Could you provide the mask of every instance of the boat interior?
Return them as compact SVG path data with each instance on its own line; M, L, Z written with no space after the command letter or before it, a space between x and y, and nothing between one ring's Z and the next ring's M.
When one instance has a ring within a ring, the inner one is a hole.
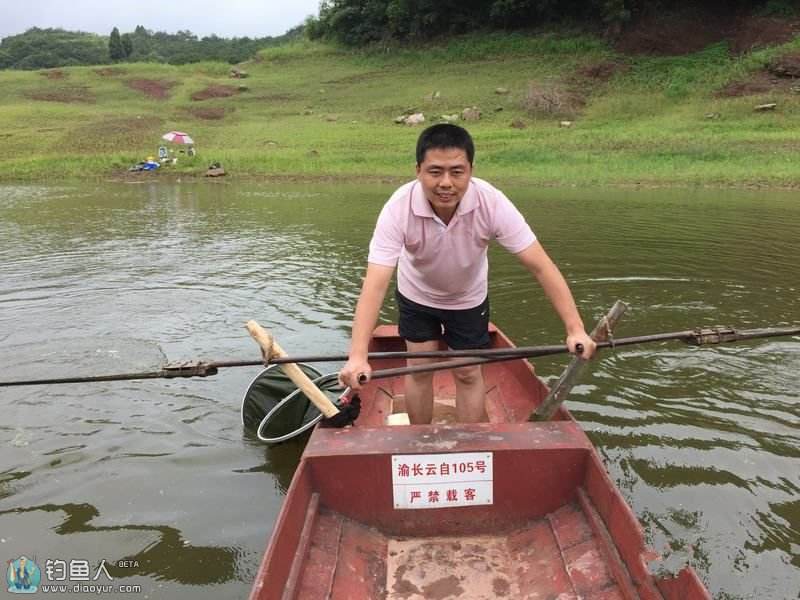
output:
M524 359L484 366L488 423L462 424L453 423L455 390L451 374L435 374L435 407L433 424L387 426L390 416L403 413L403 378L371 381L362 392L362 413L352 428L317 428L310 438L290 488L250 599L382 599L395 600L450 599L551 599L555 600L680 599L706 597L695 593L703 588L693 571L686 569L659 579L652 575L649 563L658 557L647 549L641 526L607 473L598 454L579 425L562 409L551 422L528 423L528 415L548 391ZM394 458L399 457L464 454L490 452L492 464L491 500L479 505L398 509ZM380 350L394 350L384 342Z
M482 369L486 394L486 420L491 423L511 423L526 422L533 411L547 395L548 389L535 374L532 365L524 359L484 364ZM403 376L370 381L359 393L362 404L361 413L355 424L362 427L381 427L390 423L390 415L401 415L405 413L405 382ZM457 423L457 415L455 379L450 371L440 371L433 374L434 399L433 424ZM371 350L377 352L400 351L405 349L404 342L396 336L396 328L378 328L373 338ZM493 326L490 326L491 348L510 348L514 345ZM386 359L371 362L375 370L405 366L404 359ZM568 412L559 409L553 420L570 419ZM404 419L395 419L393 423L404 424Z

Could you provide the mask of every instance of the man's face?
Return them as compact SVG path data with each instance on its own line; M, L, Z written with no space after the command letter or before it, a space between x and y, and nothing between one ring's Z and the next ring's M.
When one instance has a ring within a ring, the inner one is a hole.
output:
M441 218L449 218L453 215L458 204L468 188L472 172L472 168L463 149L456 148L433 148L426 152L423 162L417 165L416 172L426 197L433 207L435 213Z

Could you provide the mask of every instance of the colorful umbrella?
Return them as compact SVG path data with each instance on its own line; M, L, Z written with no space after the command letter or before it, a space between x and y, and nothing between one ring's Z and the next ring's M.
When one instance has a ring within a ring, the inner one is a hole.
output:
M170 131L162 136L163 139L173 143L180 144L194 144L193 140L187 133L176 131Z

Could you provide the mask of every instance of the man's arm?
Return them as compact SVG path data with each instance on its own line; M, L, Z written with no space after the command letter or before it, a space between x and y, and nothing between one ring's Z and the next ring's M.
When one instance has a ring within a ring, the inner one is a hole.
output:
M348 361L341 370L339 374L339 380L344 384L356 390L360 388L358 378L360 374L370 375L371 369L367 361L368 347L375 325L395 268L368 262L367 270L356 307L351 336L351 344Z
M576 306L568 284L557 267L550 258L540 243L536 241L516 255L525 267L532 273L539 283L565 326L567 337L566 342L570 352L575 352L576 344L582 344L584 349L582 357L588 359L594 354L596 347L595 343L586 332L584 325Z

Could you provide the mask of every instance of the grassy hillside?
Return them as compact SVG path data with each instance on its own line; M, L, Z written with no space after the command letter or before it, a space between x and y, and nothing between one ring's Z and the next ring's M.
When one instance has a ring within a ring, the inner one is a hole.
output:
M198 145L195 159L180 155L177 165L141 177L164 176L165 172L201 174L209 163L219 160L232 176L381 178L409 176L413 168L413 146L421 127L394 124L393 119L407 110L423 111L429 124L442 115L459 114L465 107L478 106L483 118L465 124L477 139L476 173L489 178L541 184L769 185L792 186L800 182L800 95L796 80L779 81L764 74L764 65L779 55L800 52L800 40L734 57L722 43L682 57L637 57L617 54L598 38L548 35L466 36L442 46L364 53L303 41L266 50L246 66L248 79L229 79L229 65L206 63L182 66L126 64L111 68L76 67L47 72L0 71L0 181L34 181L94 177L105 179L125 174L128 166L156 152L162 133L176 128L191 133ZM775 101L775 111L754 112L755 105ZM757 92L737 96L735 84Z

